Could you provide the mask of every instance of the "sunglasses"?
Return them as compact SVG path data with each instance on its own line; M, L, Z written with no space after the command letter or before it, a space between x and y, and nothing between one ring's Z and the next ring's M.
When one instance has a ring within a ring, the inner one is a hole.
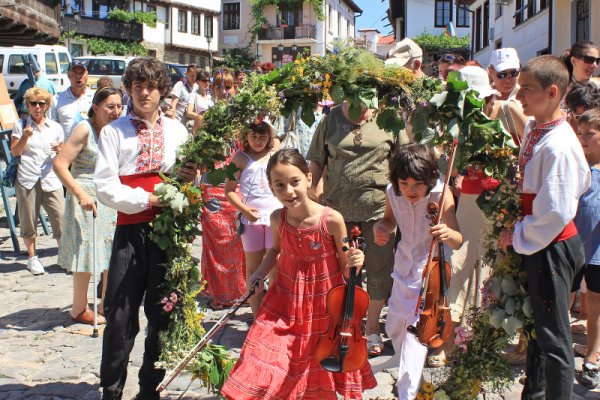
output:
M597 58L592 56L582 55L577 55L573 57L580 59L585 63L590 65L595 63L598 65L600 65L600 57Z
M41 107L45 107L46 103L45 101L30 101L29 104L34 107L38 107L37 106Z
M512 71L507 71L497 72L496 75L498 79L506 79L507 77L514 78L518 77L518 76L520 72L519 70L516 70Z
M456 57L450 54L445 54L440 58L439 62L451 62L455 60L456 58Z

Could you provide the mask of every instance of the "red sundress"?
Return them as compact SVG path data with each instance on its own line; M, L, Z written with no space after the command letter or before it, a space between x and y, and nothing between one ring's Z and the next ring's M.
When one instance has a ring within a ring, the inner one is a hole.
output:
M328 318L326 314L326 299L329 289L344 282L339 266L335 244L325 225L330 208L325 208L318 225L307 228L296 228L286 223L286 211L284 207L279 232L281 239L281 252L279 257L277 279L264 298L256 319L247 336L239 358L221 392L225 398L234 400L255 399L300 399L337 400L336 391L348 399L361 399L363 390L375 387L377 383L367 361L360 371L349 373L332 373L323 369L316 360L314 352L320 337L328 328Z

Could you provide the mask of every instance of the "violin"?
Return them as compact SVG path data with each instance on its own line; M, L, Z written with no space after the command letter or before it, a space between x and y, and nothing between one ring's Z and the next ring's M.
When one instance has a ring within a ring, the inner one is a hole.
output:
M423 271L423 278L415 314L420 316L416 326L408 326L408 331L417 336L419 342L430 348L439 348L451 336L452 330L450 308L448 304L447 293L450 285L451 273L450 264L446 261L442 242L437 243L438 257L432 257L436 246L436 239L432 237L426 266ZM438 204L434 203L428 203L428 213L426 217L431 221L430 226L434 226L440 223L446 191L449 181L456 153L457 139L452 142L448 166L442 193Z
M316 348L315 355L317 360L324 369L331 372L352 372L360 370L367 361L368 355L366 338L362 334L360 328L362 320L366 314L369 303L369 297L366 291L357 285L358 281L356 267L350 267L348 283L331 288L327 295L327 313L330 319L330 323L328 329L320 338ZM352 242L350 247L365 249L364 238L360 237L361 232L358 227L354 227L351 231Z

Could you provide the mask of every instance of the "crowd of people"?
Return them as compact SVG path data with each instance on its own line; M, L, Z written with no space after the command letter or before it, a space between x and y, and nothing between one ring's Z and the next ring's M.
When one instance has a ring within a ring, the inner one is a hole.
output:
M485 264L482 237L487 223L476 201L483 190L485 164L477 163L453 172L438 225L430 226L427 205L438 200L444 191L434 149L413 142L410 114L403 130L393 137L376 125L376 110L363 107L356 119L350 116L348 103L320 102L317 121L309 128L295 113L285 121L255 120L230 147L225 163L237 165L236 179L213 187L192 163L173 171L178 146L202 127L204 113L217 102L232 100L249 74L268 72L272 66L255 64L251 71L217 68L212 75L195 65L188 65L185 78L172 87L161 61L140 57L129 64L123 79L124 93L107 80L94 93L88 88L86 63L72 61L68 73L70 88L56 95L35 84L22 92L22 118L12 132L11 153L21 158L15 185L19 206L20 232L28 252L27 268L36 276L46 272L36 254L36 220L42 205L46 209L59 250L57 264L73 274L72 320L82 323L106 322L100 378L104 399L121 399L129 356L139 329L138 312L143 300L148 323L144 359L139 375L139 400L160 398L155 389L165 373L154 366L160 352L158 336L168 321L160 305L160 285L164 280L165 253L149 239L150 223L162 206L152 190L164 172L203 186L201 274L206 283L203 293L213 310L230 307L257 283L261 288L249 301L254 317L240 356L221 394L230 399L335 398L336 392L348 398L361 398L361 393L377 384L368 362L356 372L333 373L321 368L314 354L319 337L328 327L326 300L329 289L344 282L353 266L359 269L370 298L364 329L369 357L378 357L384 349L383 327L400 359L397 387L399 399L413 399L419 390L423 366L445 366L454 351L453 338L431 352L406 330L418 321L414 312L432 237L443 243L453 272L448 294L453 329L465 323L471 308L481 306L481 287L490 274L490 266ZM436 74L444 81L455 70L484 103L485 115L499 121L519 149L523 219L498 237L500 251L510 246L523 257L537 334L524 349L504 354L511 364L527 364L523 398L570 398L574 369L571 331L587 330L587 345L578 351L586 358L577 380L590 389L600 384L597 355L600 348L600 234L600 84L594 76L600 61L599 47L590 42L577 42L561 57L541 56L522 63L515 48L494 49L487 69L454 53L440 57ZM424 77L422 49L410 39L403 39L389 53L384 65L409 68L418 79ZM92 225L97 230L98 266L103 271L102 300L96 317L88 305L88 288L92 263ZM348 233L358 225L367 244L364 250L349 247ZM576 297L581 310L573 309Z

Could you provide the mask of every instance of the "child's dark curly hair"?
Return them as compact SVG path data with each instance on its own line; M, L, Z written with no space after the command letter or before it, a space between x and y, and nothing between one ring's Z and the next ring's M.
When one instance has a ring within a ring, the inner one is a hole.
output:
M390 159L389 163L390 175L390 180L396 195L401 195L398 182L399 179L405 180L411 178L417 181L423 182L428 186L427 194L431 191L439 177L439 173L435 154L433 149L421 144L411 143L398 147Z

